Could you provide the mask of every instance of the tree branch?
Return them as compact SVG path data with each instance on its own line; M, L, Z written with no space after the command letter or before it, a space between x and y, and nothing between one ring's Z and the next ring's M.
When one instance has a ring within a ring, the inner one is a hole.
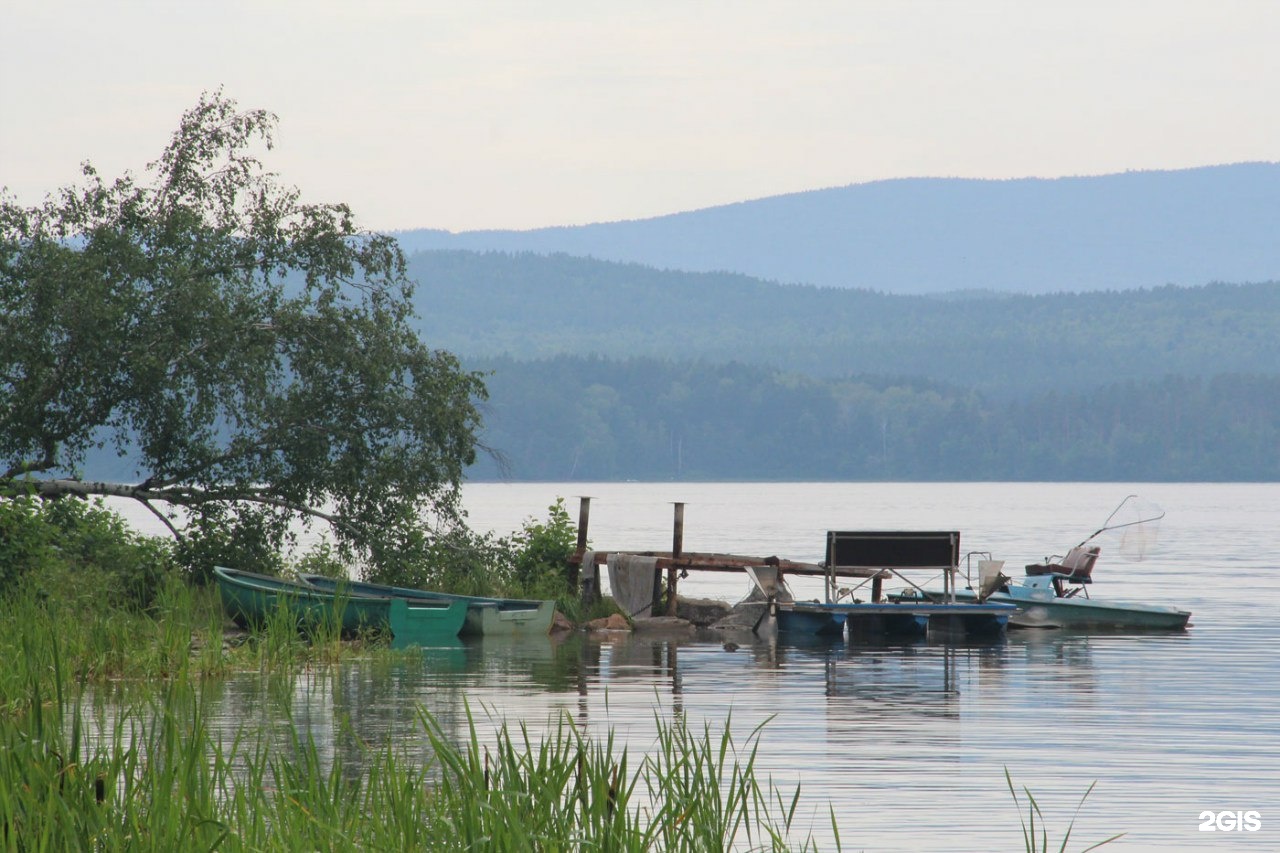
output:
M154 513L159 514L149 502L159 501L177 506L195 506L203 503L220 502L246 502L275 507L322 520L336 527L358 533L358 527L342 516L250 489L240 489L208 492L194 489L150 488L142 485L68 479L51 479L30 482L35 495L43 499L53 499L69 496L87 497L96 496L128 498L144 504ZM166 526L173 530L173 526L166 521Z
M144 506L164 524L169 530L175 540L180 540L183 538L181 533L164 514L159 511L149 500L143 499L138 500Z

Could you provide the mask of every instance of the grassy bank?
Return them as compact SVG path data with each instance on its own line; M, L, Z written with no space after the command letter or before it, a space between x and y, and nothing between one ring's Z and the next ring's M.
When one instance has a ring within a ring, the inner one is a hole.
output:
M298 850L816 850L808 828L795 824L800 791L782 791L759 776L754 763L761 730L735 735L731 722L695 730L680 717L657 720L657 738L638 758L608 735L590 737L564 716L539 737L501 722L481 729L469 715L461 734L447 732L419 705L413 730L397 742L360 743L356 755L330 749L282 712L266 732L248 723L231 731L210 725L205 694L231 672L261 672L288 685L305 670L322 669L353 655L398 655L377 638L341 639L335 628L302 636L286 617L228 641L217 590L187 584L179 574L153 571L153 546L95 521L79 540L65 528L43 541L30 524L6 526L0 512L0 555L26 554L23 576L0 577L0 749L0 851L139 850L293 851ZM1050 849L1039 806L1024 787L1028 810L1022 833L1027 850ZM830 812L830 836L839 849L840 832ZM407 752L408 742L430 749ZM1022 806L1010 779L1015 808Z
M418 708L416 741L430 743L432 760L409 760L394 743L365 744L354 772L287 719L267 733L246 726L232 733L212 731L206 718L200 680L214 654L199 650L181 667L177 649L160 650L151 661L164 662L170 676L127 691L94 690L88 680L102 675L84 664L100 655L87 649L110 636L93 627L57 629L34 614L22 624L21 665L5 678L6 711L0 719L0 839L5 850L363 850L370 849L633 850L812 849L810 841L791 839L798 791L787 794L757 780L754 764L758 730L737 743L728 724L721 730L692 731L682 720L658 721L658 741L649 754L635 761L611 738L589 739L564 717L539 739L503 724L491 738L471 721L466 736L451 739L425 710ZM174 614L160 636L201 625ZM109 693L114 697L105 706L92 697Z

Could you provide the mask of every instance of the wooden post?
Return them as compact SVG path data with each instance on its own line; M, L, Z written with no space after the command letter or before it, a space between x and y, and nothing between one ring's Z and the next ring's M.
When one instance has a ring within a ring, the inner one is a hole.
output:
M577 550L579 554L585 552L588 536L587 537L591 496L580 496L579 520L577 534Z
M655 568L653 573L652 594L651 601L648 610L650 616L657 616L661 611L662 576L662 572L660 568Z
M676 501L674 512L673 544L672 549L673 563L679 559L682 553L684 518L684 503ZM677 616L677 571L674 566L668 569L667 588L667 616Z
M590 496L580 496L580 504L576 548L574 558L570 563L568 569L568 579L571 590L577 590L581 576L581 562L586 550L590 502ZM599 586L598 575L590 590L584 586L581 592L584 603L590 604L598 594Z

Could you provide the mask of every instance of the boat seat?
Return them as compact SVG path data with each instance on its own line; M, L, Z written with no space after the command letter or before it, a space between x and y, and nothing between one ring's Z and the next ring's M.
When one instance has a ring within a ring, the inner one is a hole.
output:
M1056 562L1052 557L1044 563L1026 565L1026 575L1057 575L1070 583L1085 584L1091 583L1091 573L1100 553L1100 546L1076 546L1068 551L1066 555Z

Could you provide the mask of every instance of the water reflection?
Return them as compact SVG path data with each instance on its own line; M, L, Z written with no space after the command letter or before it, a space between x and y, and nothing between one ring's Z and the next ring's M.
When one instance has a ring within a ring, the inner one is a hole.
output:
M1049 809L1050 828L1059 838L1084 790L1097 783L1071 834L1081 847L1125 831L1124 849L1198 850L1280 849L1273 822L1255 834L1197 832L1198 810L1258 809L1266 816L1280 815L1280 631L1274 615L1280 595L1276 564L1280 487L1160 484L1160 504L1170 511L1157 558L1145 565L1108 564L1107 597L1174 603L1194 611L1194 629L1177 635L1072 635L1061 631L1011 632L1003 643L966 646L925 641L898 646L778 644L749 638L732 651L716 639L572 635L558 644L431 650L392 662L362 661L276 680L246 674L207 689L210 722L233 734L246 724L276 730L285 712L305 719L320 748L359 760L357 744L387 742L426 755L414 710L420 706L436 715L455 739L466 735L466 708L476 714L478 736L488 737L488 715L538 729L564 715L595 735L613 728L634 757L653 747L655 716L677 715L718 728L730 713L735 734L767 721L756 767L783 785L802 781L805 789L796 824L815 829L824 850L829 803L837 810L844 848L884 851L1023 849L1018 813L1009 802L1004 769ZM1011 566L1042 558L1044 543L1072 541L1129 486L1087 483L1049 489L1040 484L769 484L758 487L683 484L590 485L597 497L592 537L600 543L647 543L646 534L668 531L671 500L691 501L690 534L698 533L699 549L821 558L814 530L835 529L852 517L869 529L953 527L965 531L966 542L1008 556ZM530 509L584 490L584 486L520 485L495 533L516 529ZM743 589L719 577L685 581L689 593L736 601ZM110 721L115 698L105 694L91 713Z
M1110 791L1160 780L1172 760L1202 785L1227 761L1255 786L1276 778L1254 761L1273 733L1274 709L1254 701L1246 753L1222 733L1216 701L1176 687L1178 677L1195 678L1214 661L1191 637L1095 636L1047 632L1012 632L1003 642L963 644L926 639L904 643L750 638L736 645L703 636L577 635L517 642L489 639L272 675L245 673L199 688L204 718L223 743L265 735L278 755L295 762L314 754L328 769L336 764L346 779L360 778L375 750L389 743L407 760L424 767L434 760L420 713L431 714L447 738L460 745L469 741L472 719L482 745L493 745L500 722L527 725L533 739L567 715L580 729L599 736L612 729L635 755L653 748L656 718L680 717L717 728L729 715L739 736L764 723L758 767L784 785L802 782L821 825L828 801L867 828L866 804L875 803L874 849L912 849L913 837L892 820L894 803L969 784L989 799L1003 801L1003 768L1055 802L1074 802L1095 779ZM1120 809L1101 796L1090 807L1105 834L1134 829ZM931 819L930 838L947 838L943 825L980 830L967 810L944 808ZM91 714L103 722L132 699L106 692L94 697ZM1090 734L1088 739L1046 738L1045 717Z
M1039 673L1045 678L1052 679L1059 687L1068 686L1076 693L1094 692L1097 688L1096 674L1093 664L1093 653L1090 635L1049 631L1029 630L1016 632L1011 635L1008 652L1011 659L1016 657L1023 669Z
M284 676L245 674L229 678L205 699L209 715L229 734L243 727L265 732L293 732L315 744L322 757L358 770L369 746L393 741L424 761L430 756L418 709L431 713L447 736L458 740L468 736L468 713L538 723L564 711L582 725L629 723L666 705L674 716L686 713L686 694L696 696L699 709L718 696L726 707L804 707L825 717L829 736L859 731L904 717L954 721L960 716L964 692L999 683L1010 664L1041 679L1087 692L1094 689L1088 637L970 645L927 641L874 644L810 638L787 640L756 638L740 646L702 638L575 634L563 637L510 640L484 638L448 647L346 662Z

